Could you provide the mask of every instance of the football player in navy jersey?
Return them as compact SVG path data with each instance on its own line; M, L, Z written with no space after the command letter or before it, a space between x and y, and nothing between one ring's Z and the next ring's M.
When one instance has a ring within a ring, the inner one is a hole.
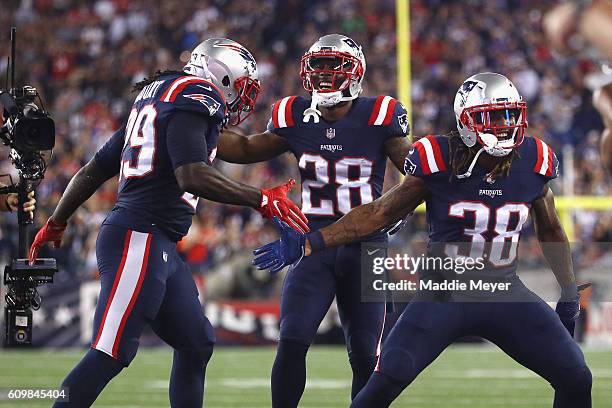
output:
M579 296L573 271L569 244L558 217L548 182L557 176L558 161L549 146L538 138L525 136L526 106L513 84L503 75L492 73L481 73L468 78L461 86L455 98L455 111L458 131L446 136L429 136L419 139L406 159L406 178L379 199L353 209L337 222L306 235L293 232L279 220L281 239L256 250L255 264L276 268L296 262L304 255L306 260L323 250L356 241L405 216L425 199L429 230L428 256L436 256L441 249L444 256L457 259L458 249L470 249L469 258L486 260L481 278L506 285L507 292L499 291L492 296L468 291L450 290L437 293L424 287L407 307L385 341L375 372L353 401L352 407L386 407L452 342L465 335L477 335L491 341L517 361L549 381L555 391L554 408L590 408L592 377L579 347L572 337L579 310ZM533 219L538 240L562 291L555 313L545 302L525 287L516 275L518 241L529 212ZM420 270L422 282L439 280L443 271ZM451 269L450 274L456 278L461 277Z
M302 181L302 209L311 227L320 228L330 224L358 205L369 203L382 194L387 156L401 172L406 154L409 150L407 113L403 106L391 96L365 97L360 95L366 67L365 57L360 46L350 38L336 33L322 37L311 46L301 59L301 77L310 97L286 96L274 104L266 132L245 137L224 129L219 140L218 157L229 162L248 163L268 160L285 152L291 152L297 159ZM272 373L272 407L296 407L303 393L306 379L305 356L320 324L335 296L344 332L353 374L352 396L356 395L368 379L375 365L378 344L381 339L385 312L383 303L361 303L359 279L360 263L360 243L355 243L329 249L306 259L286 275L281 298L280 340ZM386 233L372 233L362 241L385 241Z
M237 124L252 112L260 88L255 60L247 49L232 40L217 38L204 41L196 47L183 71L164 71L135 85L138 92L125 127L114 134L89 163L73 177L53 214L37 235L31 248L30 261L34 263L41 245L52 241L58 247L69 218L106 180L119 175L118 197L115 206L101 226L97 242L96 252L101 284L101 290L95 313L91 348L61 384L69 389L69 401L57 401L55 407L89 407L110 380L135 358L142 329L148 324L167 343L175 349L169 389L171 407L202 407L205 370L211 356L215 339L212 326L203 313L197 290L187 266L176 251L176 244L188 231L199 197L223 203L250 206L268 218L277 215L303 230L309 230L298 207L285 197L294 181L265 191L228 179L211 166L215 155L219 132L226 123Z

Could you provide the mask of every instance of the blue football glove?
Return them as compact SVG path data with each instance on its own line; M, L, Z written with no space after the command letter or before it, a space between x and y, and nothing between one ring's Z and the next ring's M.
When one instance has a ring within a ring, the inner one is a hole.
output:
M270 273L274 275L288 265L297 265L303 256L305 247L306 235L296 231L287 224L274 216L273 221L279 229L280 233L280 239L276 241L269 243L254 250L253 253L255 257L252 262L259 270L270 269Z
M591 286L591 283L585 283L577 286L576 293L566 294L562 294L561 298L557 303L555 310L561 321L573 338L574 335L575 325L580 313L580 294L579 292Z

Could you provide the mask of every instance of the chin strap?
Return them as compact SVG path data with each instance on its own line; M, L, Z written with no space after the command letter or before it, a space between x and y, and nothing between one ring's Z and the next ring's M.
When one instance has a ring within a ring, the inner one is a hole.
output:
M317 91L312 91L312 98L310 107L305 110L303 114L304 115L303 122L308 123L312 117L315 123L318 123L322 114L317 108L317 106L332 107L343 101L341 91L337 91L329 93L320 93Z
M314 92L313 93L310 107L305 110L303 114L304 115L303 120L304 123L308 123L312 117L315 123L319 123L320 119L321 113L317 108L317 105L319 101L318 93Z
M471 175L475 165L478 159L481 154L485 149L484 147L480 147L482 148L477 152L468 169L466 172L460 175L457 175L457 178L460 179L469 178Z

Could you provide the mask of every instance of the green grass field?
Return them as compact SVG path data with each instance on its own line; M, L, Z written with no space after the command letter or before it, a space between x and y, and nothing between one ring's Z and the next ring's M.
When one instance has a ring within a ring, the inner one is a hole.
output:
M498 407L526 408L551 407L552 390L546 382L520 366L496 348L475 346L455 346L444 352L402 395L393 406L416 408L448 408L467 407L471 408ZM269 375L274 356L274 348L217 348L207 372L205 404L207 408L270 408ZM146 350L142 349L131 366L127 369L107 387L94 406L100 408L135 408L168 407L167 388L172 353L168 349ZM84 350L19 352L0 350L0 389L15 388L55 388L70 369L80 358ZM339 347L313 347L309 353L308 366L308 384L300 406L310 408L349 407L350 372L344 350ZM593 407L612 407L612 350L587 350L586 356L594 376ZM50 407L51 401L0 401L0 408Z

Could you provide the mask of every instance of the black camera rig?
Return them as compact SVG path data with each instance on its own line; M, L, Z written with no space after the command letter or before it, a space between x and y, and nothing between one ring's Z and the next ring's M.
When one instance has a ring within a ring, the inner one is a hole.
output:
M27 258L29 244L28 233L28 225L33 223L32 218L23 209L23 205L28 199L28 194L35 189L45 176L46 164L55 143L55 124L48 112L44 110L41 99L36 89L30 86L15 87L16 28L12 27L11 32L10 83L8 79L8 70L6 90L0 89L0 102L4 109L4 123L0 129L0 141L10 148L9 156L19 175L18 183L0 188L0 194L18 193L18 213L19 235L18 256L4 269L4 283L6 287L5 302L5 338L4 343L5 347L30 345L32 341L32 309L37 310L41 304L41 298L37 291L39 285L53 282L53 277L57 269L55 259L38 259L34 265L30 265ZM37 99L40 106L35 103Z

